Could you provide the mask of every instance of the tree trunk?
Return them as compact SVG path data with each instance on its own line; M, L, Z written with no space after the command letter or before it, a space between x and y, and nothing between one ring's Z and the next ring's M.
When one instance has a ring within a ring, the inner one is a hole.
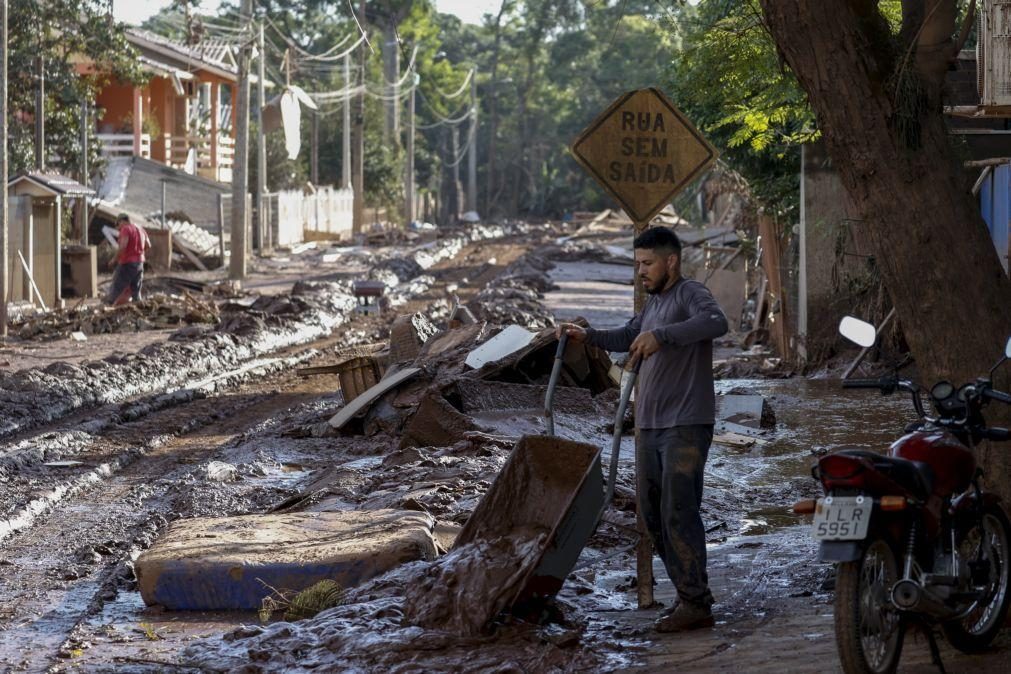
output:
M862 226L875 252L875 258L926 386L944 378L960 384L984 375L1002 353L1004 342L1011 333L1011 287L969 189L969 178L951 144L937 96L945 73L938 70L938 36L942 34L953 51L954 0L939 0L941 7L905 0L904 9L919 13L922 29L909 30L916 17L906 17L904 33L931 48L911 49L905 44L895 49L874 1L760 0L768 27L782 55L807 92L836 171L863 216ZM980 453L989 486L1011 502L1005 449ZM902 80L913 72L915 97L906 85L896 94L894 82ZM997 403L990 414L1011 418ZM996 383L1006 390L1009 378L999 373Z
M503 17L512 5L512 0L502 0L494 25L494 41L492 55L491 76L489 84L489 96L490 116L487 167L487 178L485 200L485 217L491 217L495 203L496 160L498 124L498 112L496 91L497 85L502 25ZM473 142L478 142L475 135Z

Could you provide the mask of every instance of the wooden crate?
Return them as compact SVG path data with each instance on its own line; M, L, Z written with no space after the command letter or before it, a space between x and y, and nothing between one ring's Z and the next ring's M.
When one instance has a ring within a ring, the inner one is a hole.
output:
M336 366L345 405L379 382L382 377L383 369L378 359L368 355L364 355L350 358Z

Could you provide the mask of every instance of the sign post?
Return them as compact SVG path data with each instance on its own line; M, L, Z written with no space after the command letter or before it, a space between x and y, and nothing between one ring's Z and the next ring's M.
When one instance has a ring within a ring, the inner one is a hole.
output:
M633 222L636 237L646 229L651 221L675 196L709 168L719 155L716 150L683 115L663 93L654 87L626 93L618 98L581 133L571 146L572 154L580 165L622 206ZM641 514L637 514L637 527L640 537L636 550L638 602L640 610L653 606L653 551ZM644 302L642 284L635 282L634 312L641 312ZM636 444L638 448L639 435L636 431Z

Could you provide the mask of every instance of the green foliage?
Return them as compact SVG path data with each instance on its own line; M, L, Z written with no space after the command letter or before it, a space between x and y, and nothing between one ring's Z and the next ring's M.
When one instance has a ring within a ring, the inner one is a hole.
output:
M795 210L799 196L799 146L818 137L818 131L806 96L786 66L779 61L774 43L764 27L757 0L731 3L720 0L702 0L696 8L686 8L679 13L677 25L684 42L670 70L671 88L675 101L721 150L724 160L748 179L757 198L768 208L783 213Z
M344 601L345 595L344 590L340 584L332 580L322 580L299 592L281 591L271 588L272 594L264 599L258 614L261 622L269 621L273 613L284 609L284 620L291 622L310 618L327 609L341 605Z
M100 0L52 0L43 3L36 0L10 0L9 7L8 105L9 109L9 168L11 175L34 168L35 161L36 58L44 56L45 95L44 106L47 167L78 176L81 157L81 104L84 100L93 108L96 92L111 76L127 82L140 82L143 77L132 49L126 41L122 28L107 18L107 3ZM93 116L89 125L89 157L92 167L100 160L94 131L95 127ZM77 72L79 67L95 74L86 77Z

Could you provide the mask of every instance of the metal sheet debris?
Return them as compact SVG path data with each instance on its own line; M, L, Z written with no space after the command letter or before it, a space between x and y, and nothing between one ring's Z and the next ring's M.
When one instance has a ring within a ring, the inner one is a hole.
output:
M511 325L498 334L475 349L468 355L465 361L466 365L477 370L487 363L494 362L526 347L534 338L537 334L516 325Z
M398 371L390 375L343 407L329 422L332 427L339 429L354 417L363 412L382 395L415 376L421 372L421 368L412 367Z

